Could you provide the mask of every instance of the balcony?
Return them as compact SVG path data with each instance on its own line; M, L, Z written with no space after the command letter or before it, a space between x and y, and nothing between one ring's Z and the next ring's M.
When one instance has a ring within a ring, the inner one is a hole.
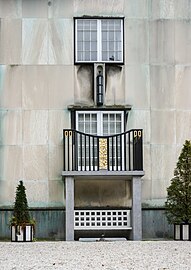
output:
M80 232L97 230L102 231L110 230L114 231L114 235L120 231L124 231L124 235L131 234L131 239L136 240L142 240L141 199L141 178L144 174L143 169L143 131L140 129L135 129L119 134L108 136L99 136L87 134L71 129L63 129L63 170L62 175L65 180L66 208L66 240L74 240L75 234ZM87 205L85 209L76 209L74 196L75 182L79 180L87 180L89 185L91 180L98 180L102 181L104 179L120 181L118 180L131 181L131 189L132 205L131 209L120 207L118 209L105 207L106 209L99 208L97 209L91 209Z
M141 129L135 129L119 134L108 136L98 136L87 134L75 130L67 129L63 129L63 171L79 171L83 172L88 171L98 172L102 170L107 170L108 172L125 171L143 171L143 150L142 133L143 133Z

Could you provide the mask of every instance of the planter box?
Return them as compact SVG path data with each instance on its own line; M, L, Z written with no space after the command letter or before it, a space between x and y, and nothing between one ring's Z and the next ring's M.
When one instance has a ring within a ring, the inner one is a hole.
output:
M190 223L186 224L184 223L180 223L182 224L174 224L174 240L180 240L187 241L191 241L191 225Z
M22 229L21 226L11 226L11 241L14 242L32 242L33 240L34 232L33 225L27 225L26 227Z

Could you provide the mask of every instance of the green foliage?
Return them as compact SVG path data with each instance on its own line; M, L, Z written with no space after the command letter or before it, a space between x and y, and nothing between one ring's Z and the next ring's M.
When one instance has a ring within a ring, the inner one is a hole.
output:
M11 225L18 225L23 227L27 224L31 223L30 215L29 214L28 204L25 189L26 191L24 184L23 186L23 181L19 181L19 185L17 186L16 193L15 201L14 205L13 216L11 220ZM32 222L33 223L34 223L34 219Z
M167 200L165 204L166 210L166 215L168 220L170 224L177 223L186 222L191 222L191 141L186 140L184 144L175 169L174 173L174 177L172 178L170 186L167 189Z

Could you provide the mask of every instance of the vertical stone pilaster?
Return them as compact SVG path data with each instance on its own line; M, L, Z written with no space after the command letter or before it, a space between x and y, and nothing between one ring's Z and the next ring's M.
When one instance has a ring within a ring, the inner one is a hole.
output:
M65 224L66 241L74 241L74 177L65 177L65 181L66 197L66 226Z
M141 177L137 177L137 176L132 178L132 225L133 229L132 236L132 240L142 240L142 218L141 199Z

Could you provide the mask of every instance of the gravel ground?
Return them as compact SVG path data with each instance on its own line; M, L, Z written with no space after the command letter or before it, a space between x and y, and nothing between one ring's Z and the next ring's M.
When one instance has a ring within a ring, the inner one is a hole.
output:
M92 270L92 269L103 270L125 269L126 270L133 269L137 270L142 269L162 270L173 269L177 270L191 269L191 242L163 241L115 241L111 242L107 241L103 242L64 242L44 242L20 243L0 242L0 270L11 270L46 269L46 270L53 269Z

